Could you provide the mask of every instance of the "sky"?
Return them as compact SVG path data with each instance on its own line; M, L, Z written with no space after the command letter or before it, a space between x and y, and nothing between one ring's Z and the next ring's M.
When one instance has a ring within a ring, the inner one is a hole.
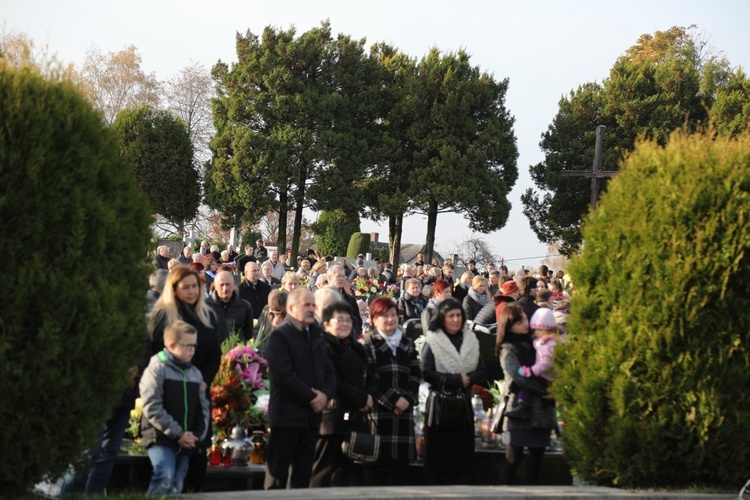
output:
M503 258L511 269L521 266L537 267L548 253L547 246L538 241L522 211L521 194L533 186L528 167L545 160L538 143L557 112L560 98L583 83L603 80L618 57L637 41L640 35L679 26L697 25L734 66L750 67L750 3L746 0L716 0L711 2L688 0L632 0L625 2L560 0L510 1L504 0L463 2L389 0L377 2L319 0L315 1L185 0L132 0L125 2L78 0L0 0L0 30L27 34L63 62L82 63L86 50L93 47L107 54L135 44L142 57L142 69L164 81L195 61L209 68L219 60L229 63L236 62L235 34L250 31L259 35L268 24L285 30L293 25L300 34L328 19L333 32L367 40L367 46L384 40L411 56L421 58L432 46L449 53L463 47L471 56L471 63L499 79L510 79L505 106L514 117L519 156L518 161L519 178L509 197L513 207L507 226L488 235L474 234L461 214L440 214L436 232L436 250L445 255L468 237L480 236L488 243L494 254ZM426 216L407 217L402 238L403 243L424 243L426 235ZM380 241L387 241L387 224L362 220L363 232L380 232Z

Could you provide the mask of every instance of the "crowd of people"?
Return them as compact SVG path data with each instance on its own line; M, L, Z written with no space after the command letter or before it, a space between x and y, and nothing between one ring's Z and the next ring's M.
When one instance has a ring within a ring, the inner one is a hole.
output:
M270 489L352 485L353 465L343 454L341 445L347 431L365 428L380 435L379 460L361 465L363 485L396 485L416 456L415 413L419 412L419 389L424 380L430 391L460 393L469 402L475 385L485 384L487 375L472 324L497 324L496 349L510 393L502 435L507 450L502 482L512 485L525 448L529 449L528 481L538 483L542 457L556 423L554 402L546 392L552 376L552 350L559 334L564 332L570 302L563 272L555 275L544 266L535 274L522 269L510 277L507 267L488 264L482 272L471 259L461 277L454 277L455 267L451 261L425 263L420 253L415 264L405 264L395 272L388 262L366 265L361 255L352 263L318 255L312 250L291 268L285 254L269 251L260 239L255 246L247 245L242 254L203 243L197 252L188 246L173 260L169 247L158 247L149 289L149 363L140 382L141 396L145 395L142 425L154 471L149 494L166 494L202 490L211 440L210 414L203 401L210 401L210 385L221 364L221 343L233 332L243 341L254 340L253 346L267 359L270 384L269 425L265 488ZM472 408L467 405L466 426L425 428L425 469L427 481L433 484L469 484L473 477L475 439ZM170 380L187 369L203 382L189 387L193 412L173 408L179 389ZM354 279L368 278L391 286L391 296L359 295ZM421 325L424 340L418 353L414 336L405 334L404 324L412 319Z

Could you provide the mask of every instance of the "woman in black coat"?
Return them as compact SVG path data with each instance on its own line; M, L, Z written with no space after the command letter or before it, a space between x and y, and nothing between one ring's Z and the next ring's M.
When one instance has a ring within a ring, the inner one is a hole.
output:
M322 420L316 445L313 469L310 487L350 486L353 463L343 456L341 445L346 432L353 430L353 426L362 425L366 414L373 408L377 388L373 364L369 362L365 349L352 334L353 321L351 308L347 303L335 302L322 311L323 334L329 358L333 364L337 380L336 395L322 412Z
M486 372L481 358L479 343L474 333L466 327L465 313L457 300L448 298L439 305L432 319L421 353L421 366L424 379L430 386L430 391L463 392L466 402L466 419L463 425L435 428L427 427L425 437L426 445L425 466L428 482L435 484L470 484L474 466L475 439L474 434L474 416L469 403L473 394L472 386L486 380Z

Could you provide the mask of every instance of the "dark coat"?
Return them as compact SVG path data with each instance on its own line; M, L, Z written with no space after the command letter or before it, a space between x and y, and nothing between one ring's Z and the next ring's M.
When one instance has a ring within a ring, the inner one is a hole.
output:
M452 297L458 301L459 303L463 303L463 299L464 300L468 294L468 287L464 288L462 285L457 283L455 287L453 288Z
M528 319L530 320L534 313L539 307L531 296L527 295L519 297L517 301L518 304L522 306L526 314Z
M467 294L463 301L463 308L466 314L466 319L469 320L474 321L477 316L482 309L486 304L481 304L475 300L471 296Z
M472 426L464 429L426 429L426 448L425 467L432 470L461 472L473 470L475 445L474 428ZM463 390L468 402L473 394L473 385L482 383L486 380L487 374L480 355L476 370L467 374L470 381L469 386L464 388L460 373L445 373L437 371L435 357L430 345L426 341L421 352L421 363L423 378L430 385L430 389L439 390L443 388L447 390L458 391ZM464 333L446 336L459 353ZM470 406L466 405L470 421L474 422Z
M218 338L226 336L226 325L218 321L212 309L212 324L208 326L204 325L189 306L182 304L179 309L180 319L195 327L198 333L197 340L198 345L191 363L200 370L204 381L209 388L218 370L221 362L221 351ZM164 349L163 336L167 323L166 315L160 310L156 310L151 338L151 354L153 355Z
M264 246L261 248L255 248L253 254L257 260L259 262L263 262L268 259L268 249Z
M334 429L337 434L342 433L346 430L345 413L350 413L351 417L366 405L368 396L372 396L374 402L377 397L377 383L374 366L368 358L364 347L353 336L343 341L327 332L323 332L323 337L325 341L328 354L336 374L336 395L329 403L328 408L324 411L323 419L329 421L324 423ZM329 429L324 430L322 424L321 429L321 435Z
M336 374L327 354L325 343L318 328L314 324L309 326L309 335L302 323L288 315L283 324L274 330L269 337L265 351L269 369L269 378L271 386L268 414L270 428L306 428L318 430L320 423L320 415L313 412L310 403L315 397L314 388L325 393L330 400L336 395Z
M251 304L254 316L255 319L259 319L262 311L268 302L268 297L272 289L270 285L260 280L254 285L248 280L244 280L239 286L238 289L241 297Z
M153 262L153 265L155 269L163 269L168 270L168 264L169 260L172 260L168 257L164 257L159 254L157 254Z
M413 413L413 408L418 402L418 392L421 379L421 372L415 348L411 340L403 335L394 357L390 348L377 331L364 336L364 342L369 359L374 363L378 380L377 401L374 414L377 425L377 432L381 437L380 463L385 464L399 460L413 460L415 456L415 443ZM407 411L397 416L393 411L396 403L401 396L411 404Z
M245 265L249 262L257 262L256 258L252 255L248 255L244 253L236 257L235 260L236 270L244 275Z
M218 296L215 289L207 300L208 304L213 307L216 312L218 317L218 321L224 321L227 325L226 329L227 335L235 332L239 335L241 340L245 342L251 339L253 335L253 308L249 302L241 298L237 290L233 291L231 299L228 303L223 302ZM218 338L219 345L222 344L226 338Z
M427 305L427 300L422 297L421 295L415 298L407 293L405 293L398 301L398 310L399 316L402 316L404 321L411 319L419 319Z
M339 292L344 300L349 305L352 310L353 328L353 334L358 337L362 333L363 325L363 321L357 303L357 299L342 288Z

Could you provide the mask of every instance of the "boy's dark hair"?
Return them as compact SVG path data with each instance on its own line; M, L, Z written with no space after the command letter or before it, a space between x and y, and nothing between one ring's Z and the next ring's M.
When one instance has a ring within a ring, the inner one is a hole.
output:
M197 334L197 330L191 325L182 320L177 320L166 327L163 336L165 347L172 343L176 343L181 339L183 335Z

